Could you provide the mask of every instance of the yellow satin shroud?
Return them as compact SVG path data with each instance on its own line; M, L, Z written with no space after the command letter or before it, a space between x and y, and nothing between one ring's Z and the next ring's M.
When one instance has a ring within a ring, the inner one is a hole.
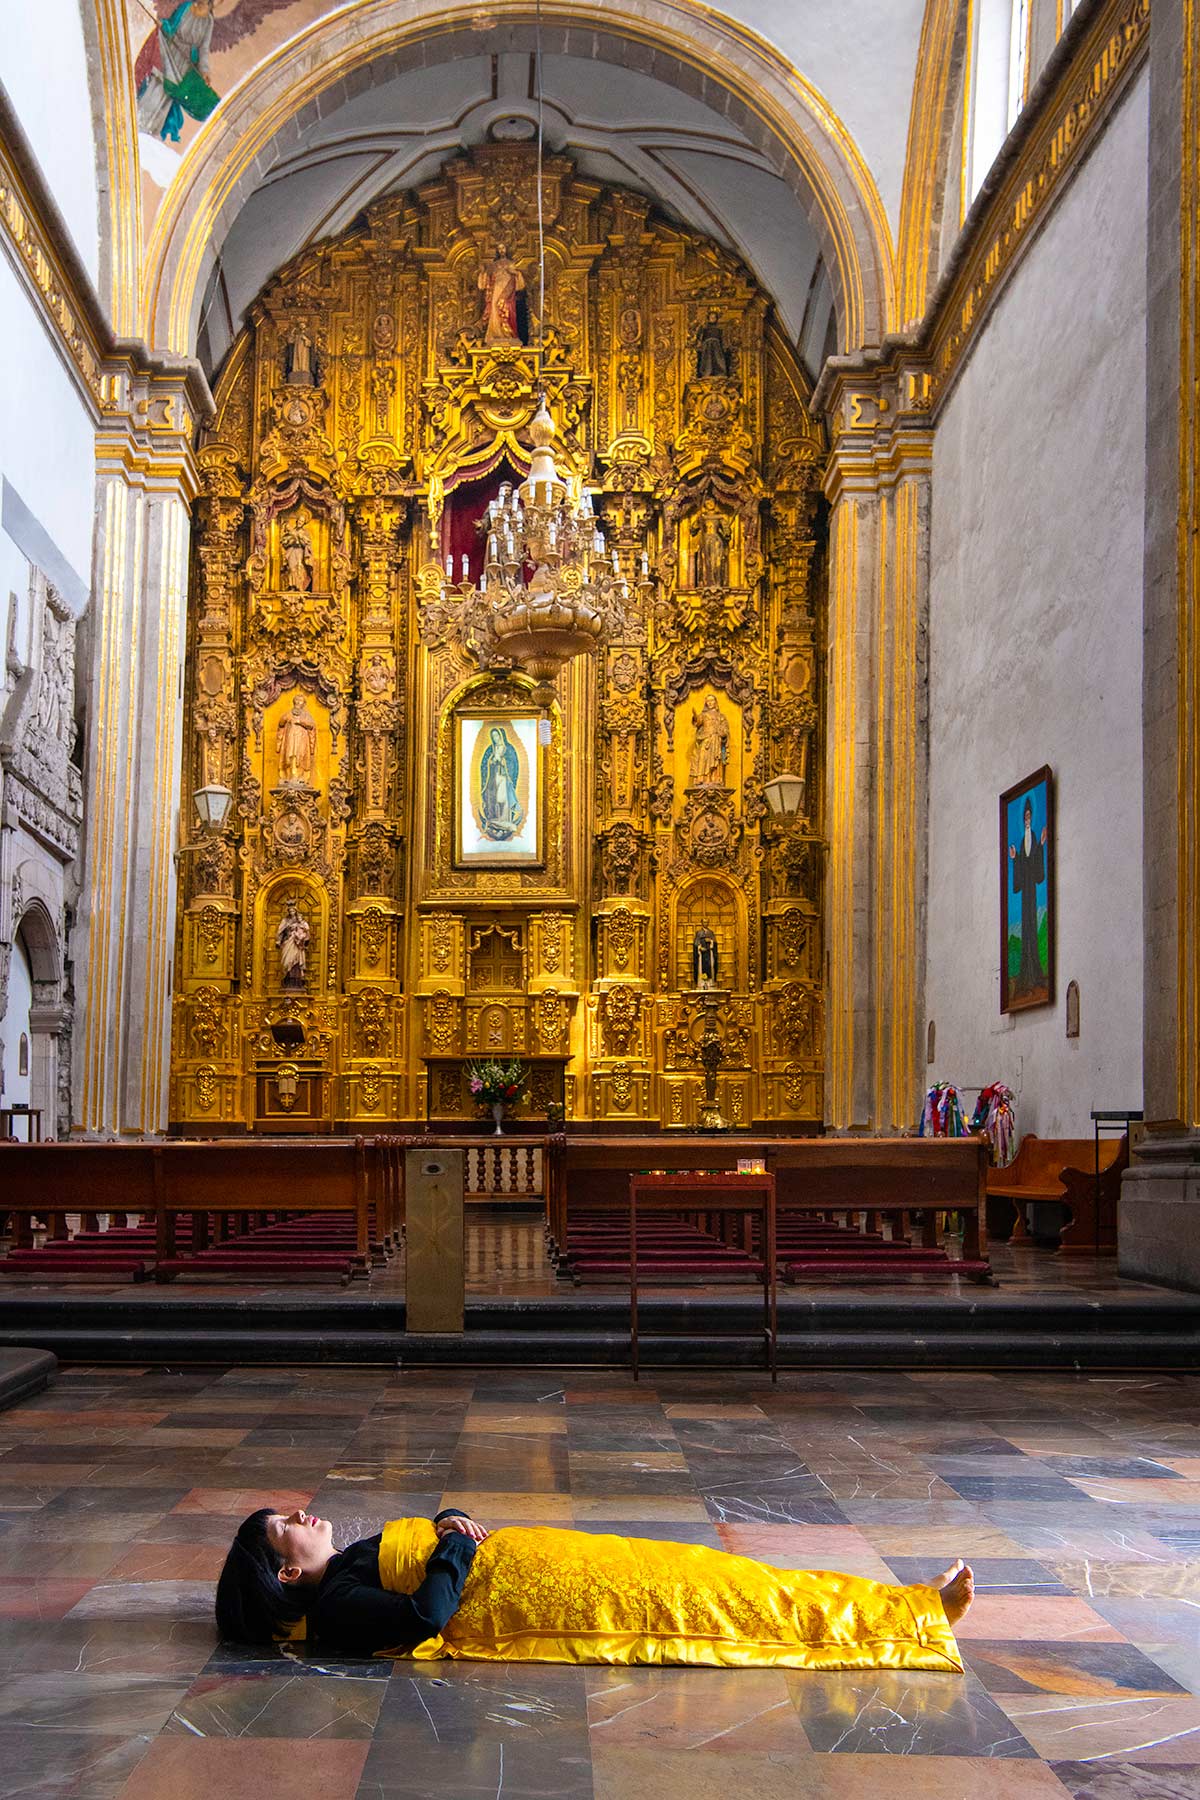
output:
M457 1611L440 1634L394 1654L426 1659L453 1657L499 1661L805 1668L816 1670L876 1668L962 1672L962 1662L935 1586L891 1586L839 1573L777 1570L755 1560L702 1547L545 1527L498 1529L477 1549ZM400 1519L384 1527L379 1559L381 1585L394 1592L414 1592L438 1539L427 1519Z

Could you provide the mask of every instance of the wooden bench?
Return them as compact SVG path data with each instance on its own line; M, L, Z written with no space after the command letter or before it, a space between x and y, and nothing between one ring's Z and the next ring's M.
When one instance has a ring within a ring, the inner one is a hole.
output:
M1052 1202L1065 1206L1069 1214L1057 1229L1057 1249L1066 1254L1116 1253L1117 1206L1122 1172L1128 1164L1128 1138L1102 1140L1099 1146L1099 1213L1097 1214L1096 1145L1093 1139L1045 1139L1027 1132L1012 1164L987 1170L987 1194L989 1202L1001 1203L1013 1216L1010 1240L1014 1243L1030 1242L1026 1207L1034 1203ZM1004 1235L1000 1204L994 1209L994 1235Z
M868 1232L880 1216L888 1215L899 1232L909 1232L918 1213L920 1247L905 1259L886 1244L857 1243L851 1233L836 1255L780 1256L786 1272L846 1274L964 1274L980 1282L992 1279L986 1253L986 1142L981 1136L958 1139L892 1139L663 1133L647 1136L572 1134L567 1137L562 1190L548 1224L552 1254L567 1254L570 1209L626 1206L625 1176L645 1171L734 1170L739 1159L759 1160L777 1179L778 1228L783 1235L787 1218L864 1215ZM963 1223L962 1257L950 1257L940 1249L939 1234L948 1212L960 1215Z
M7 1144L0 1150L0 1189L5 1209L13 1215L17 1251L32 1248L34 1218L49 1219L51 1257L36 1253L46 1272L152 1274L163 1281L188 1272L272 1277L281 1273L307 1274L340 1269L348 1277L367 1275L372 1262L382 1260L399 1236L398 1196L375 1147L363 1139L311 1138ZM65 1227L67 1212L81 1213L85 1226L99 1212L154 1220L155 1238L151 1247L135 1232L110 1231L73 1258ZM316 1238L306 1250L303 1224L317 1214L330 1215L337 1244ZM176 1239L179 1218L191 1221L187 1245Z

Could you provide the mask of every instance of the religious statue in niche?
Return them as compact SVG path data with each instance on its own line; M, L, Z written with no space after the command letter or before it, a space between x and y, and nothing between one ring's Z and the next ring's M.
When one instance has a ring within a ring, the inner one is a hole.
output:
M717 309L711 308L705 321L698 327L695 335L696 349L696 378L701 379L717 377L726 378L731 375L731 352L725 342Z
M285 385L310 387L319 385L320 377L319 362L315 346L308 333L306 320L299 320L284 348L283 371Z
M693 936L692 953L692 971L694 988L708 990L716 988L719 966L719 950L716 936L707 920L703 920Z
M699 713L693 708L692 715L694 738L689 760L689 785L694 786L724 786L730 751L730 733L729 726L713 695L708 694Z
M294 900L289 900L276 933L276 945L280 960L281 984L284 989L302 989L304 985L307 960L307 948L311 934L309 924L300 912Z
M315 763L317 728L303 695L295 694L292 700L291 710L280 718L276 734L276 749L279 760L281 782L286 785L309 786Z
M284 529L281 537L282 589L292 593L305 593L311 591L313 582L312 565L313 561L311 544L306 527L308 522L306 516L302 515Z
M524 276L518 267L509 257L506 244L498 243L494 257L479 272L477 285L484 297L481 317L485 344L523 344L528 342L528 307Z
M692 582L695 589L723 589L728 582L730 526L712 501L707 500L693 530Z
M480 768L479 808L483 835L494 840L507 841L519 832L525 816L519 793L519 762L516 748L509 740L503 726L491 727L489 744L484 750Z

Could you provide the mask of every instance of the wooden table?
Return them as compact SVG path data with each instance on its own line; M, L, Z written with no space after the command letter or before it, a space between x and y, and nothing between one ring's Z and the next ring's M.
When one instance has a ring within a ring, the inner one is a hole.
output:
M0 1139L15 1138L13 1123L15 1119L24 1119L26 1123L26 1142L40 1142L42 1138L41 1122L42 1109L23 1104L15 1104L8 1108L0 1108Z
M633 1174L629 1178L630 1238L630 1305L631 1365L635 1381L639 1380L638 1267L637 1221L640 1207L643 1213L669 1213L683 1210L761 1215L764 1307L764 1350L773 1383L777 1378L777 1282L775 1240L775 1178L771 1174L677 1171Z

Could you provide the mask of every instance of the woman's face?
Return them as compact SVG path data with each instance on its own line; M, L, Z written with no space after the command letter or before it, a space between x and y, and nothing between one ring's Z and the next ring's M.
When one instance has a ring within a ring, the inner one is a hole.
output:
M331 1521L318 1518L301 1508L287 1514L272 1514L265 1526L268 1543L282 1558L286 1566L304 1569L328 1559L331 1548L333 1527Z

